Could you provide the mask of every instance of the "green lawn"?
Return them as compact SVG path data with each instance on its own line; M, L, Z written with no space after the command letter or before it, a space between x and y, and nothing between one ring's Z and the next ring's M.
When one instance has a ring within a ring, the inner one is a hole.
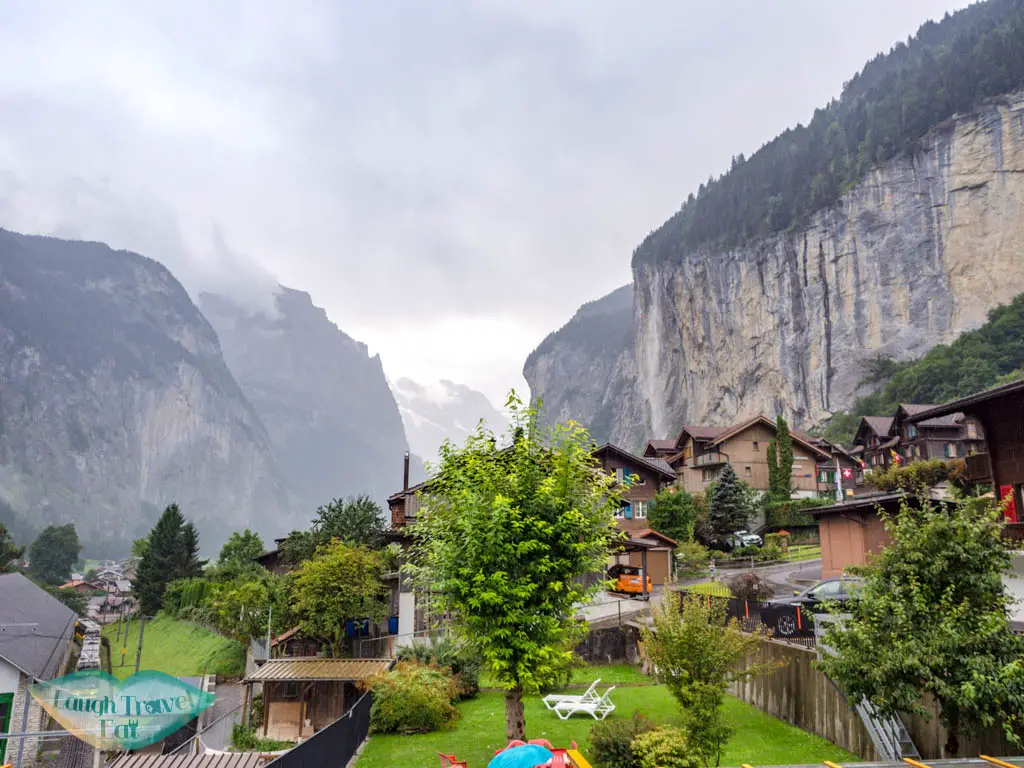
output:
M356 768L420 768L434 764L438 753L455 754L458 759L467 761L470 768L484 768L499 747L504 746L505 721L503 695L497 692L488 692L458 706L462 716L454 730L418 735L372 735ZM738 731L727 747L721 766L789 764L855 761L860 759L819 737L814 736L769 716L750 706L730 697L726 701L726 710ZM595 722L587 716L578 715L568 721L562 721L545 708L539 697L532 697L526 701L527 738L547 738L555 746L568 747L574 739L584 756L593 762L589 741L589 732ZM655 721L675 724L678 718L678 707L665 687L658 685L617 689L610 695L618 707L614 716L629 716L635 708Z
M816 559L821 557L822 554L820 545L797 545L789 547L786 559L793 562Z
M706 594L720 596L729 597L731 594L727 585L720 581L707 581L683 587L688 592L699 594Z
M587 687L596 679L600 679L602 685L623 684L652 684L652 678L643 674L637 666L629 664L618 664L614 665L595 665L573 670L570 685ZM481 688L497 688L498 686L488 673L484 672L481 676L480 681Z
M227 676L239 676L244 672L245 650L242 644L190 623L163 616L146 622L143 638L143 648L140 670L157 670L176 676L193 676L205 673ZM126 642L117 640L117 624L105 626L103 633L111 642L112 673L121 680L134 673L139 637L139 621L133 617ZM126 650L122 667L122 648Z

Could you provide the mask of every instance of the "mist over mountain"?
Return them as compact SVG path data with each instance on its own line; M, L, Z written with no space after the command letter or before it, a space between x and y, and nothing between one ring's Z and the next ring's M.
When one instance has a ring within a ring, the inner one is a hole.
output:
M500 435L508 426L509 419L493 405L484 394L466 386L445 380L429 385L422 385L408 378L400 378L390 385L398 405L412 452L429 462L436 461L438 450L446 438L461 446L483 418L490 430Z
M216 334L175 277L158 262L128 251L116 251L103 244L21 235L0 229L0 518L24 541L46 525L75 522L87 556L124 555L133 539L146 533L164 506L176 501L199 528L205 552L214 551L233 529L259 527L268 537L287 530L292 523L291 510L267 431L225 364Z
M276 315L254 309L220 294L200 293L199 304L219 335L226 362L267 429L293 504L298 513L312 518L315 508L337 496L368 494L383 505L389 494L401 489L403 456L408 447L399 408L387 384L379 355L370 356L366 345L351 338L333 323L322 308L315 305L308 293L281 286L274 296ZM422 476L421 464L415 458L410 472L414 481Z

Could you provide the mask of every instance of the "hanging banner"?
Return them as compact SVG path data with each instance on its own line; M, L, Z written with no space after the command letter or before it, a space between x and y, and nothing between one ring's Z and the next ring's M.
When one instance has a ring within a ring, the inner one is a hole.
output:
M159 671L142 671L122 681L99 669L77 672L49 681L40 682L31 686L31 694L50 715L68 731L92 746L104 750L136 750L158 741L175 732L213 704L215 696Z

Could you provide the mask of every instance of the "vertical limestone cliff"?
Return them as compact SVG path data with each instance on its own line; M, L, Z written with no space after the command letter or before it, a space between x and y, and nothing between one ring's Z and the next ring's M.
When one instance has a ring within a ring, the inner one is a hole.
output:
M287 530L290 508L265 429L224 364L216 334L171 273L155 261L99 244L20 235L0 230L0 518L24 539L48 524L75 523L87 556L123 556L132 540L148 532L163 506L176 501L199 528L204 552L214 553L232 530L252 526L269 536Z
M545 341L524 371L535 395L550 399L555 392L564 392L558 413L612 424L607 437L633 447L647 437L670 437L685 423L729 423L760 411L784 414L794 423L807 428L852 403L865 374L865 361L879 354L908 359L983 323L988 310L1024 291L1024 94L1017 93L935 128L912 151L875 168L833 206L814 213L807 225L733 249L658 254L666 246L659 237L648 238L634 257L635 305L631 354L619 351L570 369L572 356ZM596 382L614 369L618 379L602 383L602 394L589 391L580 381ZM610 402L603 392L618 388L623 391ZM562 370L558 376L537 377L541 370Z

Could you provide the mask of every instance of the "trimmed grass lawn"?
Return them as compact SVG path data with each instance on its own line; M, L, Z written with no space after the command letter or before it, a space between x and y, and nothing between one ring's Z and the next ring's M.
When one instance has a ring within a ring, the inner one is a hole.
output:
M504 696L498 692L484 692L475 699L458 705L462 716L453 730L417 735L372 735L356 768L419 768L436 764L438 751L455 755L460 760L466 760L470 768L484 768L500 747L505 746ZM725 705L728 716L737 727L737 732L726 748L721 766L789 764L855 761L859 759L827 741L775 719L736 699L728 697ZM539 697L530 697L525 704L528 738L547 738L553 745L568 747L574 739L584 756L591 760L589 733L595 722L588 716L578 715L565 722L545 708ZM629 716L636 708L656 722L677 724L678 707L664 685L649 685L617 689L610 694L618 709L610 717Z
M228 676L240 676L244 671L245 649L242 644L190 623L161 615L146 623L143 635L143 648L140 670L158 670L174 676L194 676L206 673ZM134 673L139 637L140 622L133 616L126 643L117 639L117 624L110 624L103 629L103 634L111 642L111 659L113 675L121 680ZM121 666L123 647L125 666Z
M638 667L630 664L620 664L616 665L594 665L573 670L570 686L580 685L584 688L588 686L596 679L600 679L600 686L627 684L643 684L648 685L652 683L652 678L642 673ZM499 687L486 671L481 675L480 682L481 688L495 688Z
M789 548L786 559L793 562L816 559L822 556L821 545L796 545Z
M728 587L722 581L706 581L693 585L689 585L682 588L688 591L697 594L707 594L715 596L720 596L729 597L731 594Z

